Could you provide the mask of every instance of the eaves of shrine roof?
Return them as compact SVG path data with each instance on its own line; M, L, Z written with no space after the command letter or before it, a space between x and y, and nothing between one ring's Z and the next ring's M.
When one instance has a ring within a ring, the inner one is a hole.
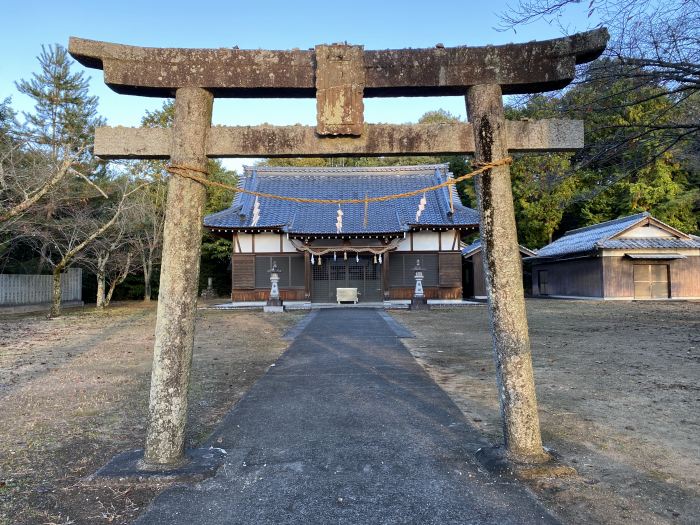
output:
M558 258L576 255L593 254L602 249L625 249L629 250L640 249L669 249L700 248L700 241L693 237L677 230L653 217L648 212L644 212L569 231L565 235L537 251L537 258ZM651 225L664 229L670 234L666 237L644 237L626 238L621 235L639 226Z
M237 186L246 190L295 198L334 199L360 199L397 194L420 189L442 183L452 176L445 163L413 166L349 167L284 167L246 166ZM427 204L418 221L414 220L421 195L368 204L365 223L365 203L342 205L343 217L342 235L396 234L418 229L478 228L478 212L462 205L454 185L448 187L426 192ZM295 202L259 197L259 219L256 226L252 226L255 196L239 192L228 209L205 217L204 225L212 230L235 231L280 231L295 235L336 235L337 205ZM450 200L455 210L452 214Z

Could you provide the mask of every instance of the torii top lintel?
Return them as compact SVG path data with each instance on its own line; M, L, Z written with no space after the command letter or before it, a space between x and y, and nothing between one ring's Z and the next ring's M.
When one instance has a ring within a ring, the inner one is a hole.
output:
M360 50L359 57L364 74L364 97L462 95L469 86L481 84L499 84L504 94L533 93L563 88L575 77L575 65L595 60L603 51L610 36L604 28L556 39L498 46L384 50L364 50L359 46L343 46ZM314 97L318 88L316 74L319 48L331 49L335 46L320 46L313 50L271 51L267 50L158 48L131 46L70 37L69 52L80 63L88 67L104 70L105 83L117 93L159 97L173 97L178 87L200 87L211 91L215 97L273 97L277 98Z

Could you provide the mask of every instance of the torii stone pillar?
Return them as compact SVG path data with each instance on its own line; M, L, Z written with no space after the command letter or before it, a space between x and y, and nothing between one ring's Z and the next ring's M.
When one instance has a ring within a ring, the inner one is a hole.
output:
M144 460L147 465L177 465L183 461L188 389L193 346L203 224L206 190L200 183L182 177L172 176L169 180L154 350L149 407L149 419ZM171 161L173 165L193 167L198 170L205 170L208 162L206 151L208 133L211 123L213 96L208 90L194 87L183 87L176 90Z
M522 279L522 267L517 236L509 165L503 165L487 171L477 177L477 196L481 223L480 231L484 252L483 262L485 273L502 421L506 451L511 458L521 462L541 462L550 456L543 450L538 415ZM475 85L468 89L466 98L468 118L473 127L475 142L475 158L477 162L491 162L508 156L506 127L501 88L497 85Z

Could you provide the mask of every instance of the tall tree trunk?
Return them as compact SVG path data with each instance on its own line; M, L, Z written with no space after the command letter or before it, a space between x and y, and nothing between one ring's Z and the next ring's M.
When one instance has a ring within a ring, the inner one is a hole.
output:
M58 264L53 271L53 280L52 303L48 318L56 318L60 316L61 310L61 277L65 266Z
M104 303L105 307L109 305L110 304L113 293L117 285L121 283L123 281L115 280L111 282L105 298L105 302Z
M104 255L97 255L97 269L96 274L97 282L96 305L96 309L102 309L106 306L105 301L106 267L109 257L109 253L103 251Z
M131 255L129 254L122 272L110 283L104 303L105 307L109 305L114 292L115 288L125 280L129 274Z
M152 273L152 259L148 258L147 263L143 265L144 283L144 301L147 302L151 301L152 297L151 279Z
M97 309L104 309L107 304L105 296L105 273L104 268L99 268L97 272L97 283L96 306Z

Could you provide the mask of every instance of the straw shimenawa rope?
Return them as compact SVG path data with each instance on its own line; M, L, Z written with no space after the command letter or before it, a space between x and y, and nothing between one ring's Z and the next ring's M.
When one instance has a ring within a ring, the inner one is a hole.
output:
M354 204L376 202L382 202L419 195L426 192L436 190L466 180L498 166L512 164L512 157L506 157L495 161L486 163L478 163L479 168L460 177L451 179L439 184L398 194L392 194L380 196L348 199L322 199L299 197L294 197L272 194L248 190L235 186L211 180L196 174L197 172L208 176L208 171L194 166L178 165L170 165L165 168L169 173L198 182L206 186L216 187L264 198L301 203L330 204L336 205L343 204Z

